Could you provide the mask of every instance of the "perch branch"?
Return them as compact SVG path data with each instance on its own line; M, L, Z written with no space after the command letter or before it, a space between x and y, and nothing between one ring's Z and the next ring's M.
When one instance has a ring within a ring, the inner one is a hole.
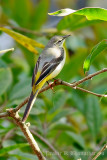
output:
M0 114L0 118L7 117L8 117L8 116L13 118L18 126L20 127L26 138L34 152L37 156L39 160L45 160L45 158L41 152L38 146L38 145L32 135L29 129L27 124L22 123L21 119L18 114L19 109L27 103L29 99L29 97L27 97L22 103L15 108L8 109L7 112L1 113ZM99 74L107 71L107 68L106 68L104 69L103 69L95 73L89 75L82 79L77 82L73 83L68 83L64 81L58 79L58 80L52 83L51 84L52 87L54 87L58 85L62 85L70 87L74 89L78 89L85 92L95 95L99 97L107 97L107 95L103 95L94 93L85 89L78 87L76 86L86 81ZM107 149L107 144L102 150L98 152L94 159L92 160L96 160L95 158L98 157L105 148L106 147ZM43 92L49 89L51 87L47 86L43 88L39 93ZM51 145L50 148L54 150L57 154L57 152L54 148L53 149ZM60 157L60 160L62 160L61 158L63 157ZM48 146L50 145L48 144L47 144Z
M107 68L105 68L101 70L89 75L82 79L74 83L69 83L58 79L55 83L53 81L51 84L52 87L59 86L57 85L62 85L70 87L74 89L77 89L82 91L85 92L95 95L99 97L107 97L107 95L102 94L98 94L82 88L76 86L92 78L97 75L107 71ZM14 112L16 112L21 108L28 102L29 98L28 96L22 103L12 110L14 110ZM47 86L46 86L40 90L39 94L51 88L50 87L49 85ZM8 113L6 112L2 113L0 113L0 118L7 117L8 117Z

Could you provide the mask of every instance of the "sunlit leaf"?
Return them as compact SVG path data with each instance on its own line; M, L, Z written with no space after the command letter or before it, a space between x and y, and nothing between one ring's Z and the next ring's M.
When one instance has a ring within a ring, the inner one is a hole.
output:
M91 25L102 21L103 19L103 21L107 21L107 10L102 8L83 8L79 10L73 10L68 8L66 9L62 9L52 13L49 13L49 15L58 16L65 16L58 24L57 26L58 30L68 29L75 30L79 28Z
M74 14L87 16L85 17L89 20L98 20L96 19L107 21L107 10L102 8L93 8L89 7L91 8L86 7L88 8L84 8L77 10L73 10L68 8L66 9L62 9L52 13L49 13L49 15L60 16L65 16L73 13Z
M2 50L1 49L0 54L5 53L10 51L14 51L14 48L12 48L8 49Z
M59 30L70 29L71 31L82 28L83 27L89 26L94 24L99 23L102 21L100 20L91 20L89 21L85 16L79 15L71 14L67 16L66 16L62 19L60 20L57 26L58 31Z
M85 60L84 63L83 67L84 71L84 73L88 71L92 62L99 53L100 53L107 48L107 39L105 39L103 40L94 47L91 52Z
M0 68L0 94L1 96L4 92L5 94L5 92L11 84L12 82L12 74L10 69L8 68Z
M36 49L34 47L44 48L42 47L45 47L41 44L32 39L25 36L19 33L12 30L6 28L0 27L0 30L6 33L16 40L16 41L22 45L30 51L36 54L38 53Z

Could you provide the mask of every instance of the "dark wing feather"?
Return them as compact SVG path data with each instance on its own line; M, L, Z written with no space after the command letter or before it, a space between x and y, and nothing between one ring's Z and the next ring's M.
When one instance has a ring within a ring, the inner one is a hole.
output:
M41 58L39 57L36 64L33 72L32 81L32 87L35 81L35 77L37 73L39 67L40 61Z
M60 57L52 59L50 62L46 62L43 67L41 74L39 78L35 84L36 85L40 83L44 78L53 72L63 59L63 58L61 55Z

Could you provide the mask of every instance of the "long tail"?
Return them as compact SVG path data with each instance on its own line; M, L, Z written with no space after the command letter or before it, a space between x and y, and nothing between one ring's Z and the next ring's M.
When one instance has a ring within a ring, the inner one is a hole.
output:
M22 121L23 122L25 122L28 116L33 105L35 101L39 91L39 88L34 95L32 91L28 102L23 116Z

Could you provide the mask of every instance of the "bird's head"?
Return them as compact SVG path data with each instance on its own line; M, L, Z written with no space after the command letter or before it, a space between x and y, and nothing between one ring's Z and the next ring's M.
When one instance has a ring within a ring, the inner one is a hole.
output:
M49 44L46 46L51 47L57 46L55 47L62 47L63 44L66 38L70 36L71 35L66 35L64 36L56 36L52 37L48 43Z

